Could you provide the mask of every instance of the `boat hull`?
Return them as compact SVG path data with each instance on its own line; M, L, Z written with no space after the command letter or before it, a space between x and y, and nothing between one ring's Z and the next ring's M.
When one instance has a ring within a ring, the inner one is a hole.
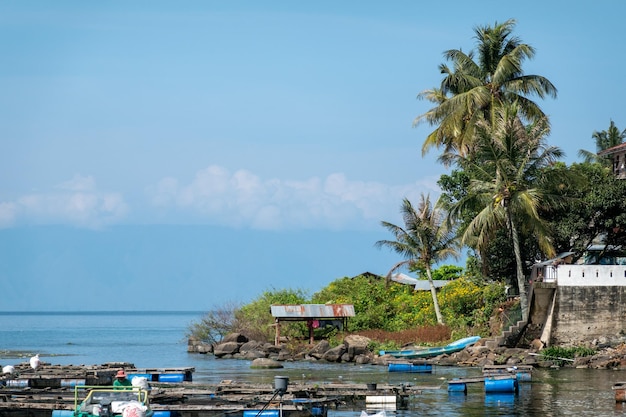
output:
M461 339L442 347L438 347L418 349L411 349L396 351L380 351L381 355L387 354L396 358L413 359L427 358L441 355L454 353L462 350L480 340L480 336L474 336Z

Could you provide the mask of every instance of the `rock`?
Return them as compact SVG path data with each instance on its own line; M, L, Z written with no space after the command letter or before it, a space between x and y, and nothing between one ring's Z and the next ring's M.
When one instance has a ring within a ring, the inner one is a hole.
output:
M326 340L322 340L315 346L310 350L307 353L307 355L311 356L317 359L321 359L326 352L330 349L330 345L328 341Z
M368 347L371 342L371 339L367 337L359 335L349 335L344 338L343 342L347 347L348 349L352 348L357 349L363 352L368 351Z
M264 350L264 343L257 341L249 341L244 343L240 346L239 351L241 353L245 353L251 351L260 351Z
M257 358L252 361L251 368L256 369L274 369L283 368L283 365L279 362L271 359L265 358Z
M188 346L187 351L190 353L199 353L204 354L213 352L213 346L210 344L204 342L197 338L192 336L188 340Z
M355 356L362 355L370 353L368 347L371 342L371 339L363 336L357 335L349 335L344 339L344 343L347 348L348 359L343 361L347 362L352 361Z
M254 360L260 358L265 358L267 357L266 353L260 350L249 350L245 352L240 352L240 354L244 360Z
M533 351L538 351L544 348L545 346L543 342L539 339L534 339L530 344L531 349L535 350Z
M220 343L215 345L213 353L217 357L223 357L226 355L232 355L239 352L240 344L235 342L226 342L224 343Z
M338 362L340 361L342 356L346 351L346 345L342 344L338 346L330 349L323 354L322 359L323 359L329 362Z
M365 354L361 354L354 357L353 360L356 364L366 364L371 363L371 358L369 355Z
M246 336L240 333L231 333L227 335L226 335L222 341L220 342L223 343L234 342L243 344L244 343L248 342L249 340Z

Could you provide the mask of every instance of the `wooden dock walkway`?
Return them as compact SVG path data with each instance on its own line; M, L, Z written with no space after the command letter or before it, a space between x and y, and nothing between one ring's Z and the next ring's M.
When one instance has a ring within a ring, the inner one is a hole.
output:
M150 398L152 409L170 411L174 417L214 417L218 415L231 414L242 416L245 410L258 410L263 407L274 408L279 407L288 417L311 417L310 408L314 406L331 409L343 406L365 403L369 396L384 396L387 400L395 398L399 407L408 402L409 398L419 394L426 389L441 389L441 387L378 384L375 391L368 388L367 384L332 384L290 383L282 396L277 396L273 386L269 384L247 384L239 383L201 384L191 383L171 384L152 383ZM53 410L72 410L74 406L74 387L51 388L13 387L5 387L0 390L0 415L4 417L50 417Z

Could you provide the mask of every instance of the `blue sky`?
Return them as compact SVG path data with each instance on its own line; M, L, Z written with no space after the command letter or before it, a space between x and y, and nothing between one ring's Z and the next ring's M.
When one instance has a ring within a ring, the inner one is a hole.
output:
M398 260L394 254L374 248L375 241L389 238L379 221L401 222L398 209L404 196L416 202L421 193L438 196L436 181L446 170L436 162L436 151L423 157L420 149L429 126L412 127L412 120L430 107L415 97L421 91L439 85L438 67L446 49L473 49L473 27L516 18L516 35L537 49L535 59L525 63L526 72L544 75L558 87L558 99L540 101L553 126L549 143L565 150L567 163L576 162L578 149L594 150L591 133L608 128L611 119L623 130L624 64L622 18L625 6L621 1L579 2L414 2L158 1L5 1L0 3L0 119L0 310L206 310L226 302L247 302L266 290L292 288L314 293L335 279L368 271L383 274Z

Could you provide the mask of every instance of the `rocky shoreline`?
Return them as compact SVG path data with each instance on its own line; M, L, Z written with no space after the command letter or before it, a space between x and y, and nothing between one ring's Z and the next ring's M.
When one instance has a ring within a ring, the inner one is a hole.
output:
M286 344L276 345L265 342L250 340L238 332L226 336L220 343L208 344L192 337L188 341L188 353L212 354L217 358L252 360L255 367L282 367L279 362L290 361L324 361L334 363L348 363L381 365L385 366L399 360L389 355L381 355L368 349L371 339L357 335L347 335L339 346L331 347L328 341L322 340L314 345L307 345L298 349L292 348ZM481 340L475 344L461 351L449 355L445 354L425 360L429 363L444 366L463 366L482 367L492 365L528 365L539 368L561 367L622 370L626 368L626 344L622 343L612 346L599 347L594 355L571 359L554 357L550 358L544 357L538 348L523 349L502 347L490 348L486 346L486 340Z

